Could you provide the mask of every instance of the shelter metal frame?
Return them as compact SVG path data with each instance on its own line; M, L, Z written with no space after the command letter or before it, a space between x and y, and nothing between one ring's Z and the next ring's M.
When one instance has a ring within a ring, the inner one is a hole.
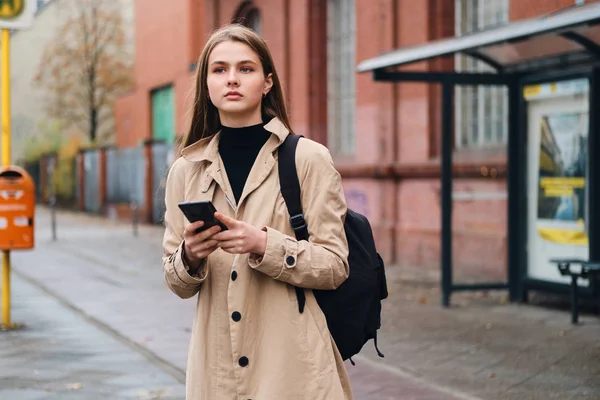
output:
M441 149L441 274L442 304L448 308L452 292L461 291L508 289L510 301L526 301L528 289L568 292L568 285L527 278L527 236L527 188L526 175L522 172L527 170L527 110L522 88L531 84L586 76L590 80L589 92L590 114L587 154L600 154L600 115L593 112L592 105L600 103L600 4L592 3L568 9L560 13L542 18L511 23L495 28L459 37L444 39L417 46L400 49L360 63L357 72L372 72L375 82L416 82L440 84L442 88ZM452 208L454 105L454 88L458 85L499 85L508 88L507 194L507 281L475 284L457 284L453 282L452 241ZM484 62L496 71L495 73L437 72L397 71L398 67L438 57L450 56L461 53ZM600 208L592 206L600 203L600 159L589 155L589 236L590 261L600 261ZM504 62L496 55L520 53L513 46L535 46L539 37L564 46L574 45L569 51L556 51L550 45L547 55L521 59L515 62ZM600 293L598 282L591 282L590 287L581 291L581 295L598 297Z

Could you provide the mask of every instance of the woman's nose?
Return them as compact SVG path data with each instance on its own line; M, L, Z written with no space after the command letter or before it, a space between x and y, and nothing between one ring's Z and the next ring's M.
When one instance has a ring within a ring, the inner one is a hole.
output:
M232 86L236 86L240 83L239 82L236 72L232 70L229 74L228 77L228 85Z

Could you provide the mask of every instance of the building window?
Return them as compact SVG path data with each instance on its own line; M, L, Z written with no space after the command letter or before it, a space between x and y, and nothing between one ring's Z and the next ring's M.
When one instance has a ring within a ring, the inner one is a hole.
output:
M457 86L456 92L455 135L457 148L488 147L506 144L508 133L508 96L506 87L494 86ZM456 0L456 35L460 36L507 23L509 18L509 0ZM456 55L456 70L460 72L493 72L494 70L486 64L468 56Z
M355 77L356 55L356 27L355 0L328 0L327 19L327 53L328 95L327 99L328 119L328 146L334 154L353 154L355 150L355 108L356 90Z

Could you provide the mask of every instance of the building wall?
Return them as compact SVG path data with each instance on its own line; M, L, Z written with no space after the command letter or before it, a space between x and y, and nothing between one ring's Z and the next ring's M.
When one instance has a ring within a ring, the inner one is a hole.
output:
M190 94L193 89L191 68L196 61L198 49L200 45L199 38L204 39L204 2L188 0L169 3L167 8L162 0L135 0L135 29L136 33L135 88L130 94L118 100L115 106L116 124L116 142L118 147L128 147L135 146L152 137L151 108L151 94L152 90L173 84L175 96L175 130L177 134L182 134L185 128L187 112L193 99Z
M512 0L510 6L510 20L512 21L529 18L533 18L547 14L552 13L570 6L573 6L580 3L591 3L599 1L597 0L587 0L583 1L571 0L530 0L524 1Z
M188 114L193 98L193 78L192 65L196 62L207 37L214 30L230 21L240 5L239 1L188 0L175 3L168 9L162 9L160 0L136 0L136 87L134 91L118 101L116 106L117 122L117 145L122 146L132 146L151 137L151 122L150 98L152 89L168 84L175 84L176 110L176 131L179 135L184 132L189 121ZM326 81L324 76L316 76L318 88L311 93L311 89L316 86L314 81L309 80L309 71L322 71L324 43L319 57L309 57L318 50L308 41L313 37L305 30L310 18L317 21L312 25L324 24L324 14L315 15L319 8L323 8L320 1L259 0L253 3L261 10L263 25L263 36L269 43L277 69L290 101L290 113L296 130L323 141L326 130L326 121L323 115L323 107ZM294 59L291 63L291 52L285 50L294 42Z
M440 205L439 160L441 122L440 89L434 85L375 83L370 74L356 74L356 153L349 156L334 156L337 167L343 175L347 202L350 207L367 215L372 223L379 249L388 263L439 269L440 239ZM119 145L128 146L151 136L149 96L152 88L174 81L176 93L177 132L185 131L189 102L184 96L191 88L190 64L195 61L208 34L214 29L230 21L243 2L236 0L189 0L176 3L168 10L159 9L159 0L136 0L137 89L118 104ZM290 103L291 120L295 131L327 144L326 0L253 0L261 15L261 33L269 45ZM506 147L497 148L456 150L454 158L455 178L453 212L455 269L458 273L500 278L506 275ZM422 44L435 39L454 35L454 0L356 0L356 58L358 62L400 47ZM510 4L510 20L535 17L576 3L568 0L513 0ZM453 59L444 59L417 64L406 69L425 70L453 69Z

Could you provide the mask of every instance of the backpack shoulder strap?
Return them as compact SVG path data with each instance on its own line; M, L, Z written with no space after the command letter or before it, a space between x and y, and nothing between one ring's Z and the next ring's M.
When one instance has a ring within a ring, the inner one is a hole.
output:
M301 199L301 189L297 173L295 157L297 145L301 135L288 135L284 142L280 146L278 152L278 167L281 192L286 204L290 218L290 222L294 230L297 240L308 240L308 231L302 208Z
M308 240L308 231L301 204L301 190L297 172L295 159L296 149L299 139L304 136L290 134L280 146L278 150L278 167L281 192L287 207L290 218L291 225L294 230L297 240ZM295 290L298 302L299 312L303 313L306 300L304 290L295 286Z

